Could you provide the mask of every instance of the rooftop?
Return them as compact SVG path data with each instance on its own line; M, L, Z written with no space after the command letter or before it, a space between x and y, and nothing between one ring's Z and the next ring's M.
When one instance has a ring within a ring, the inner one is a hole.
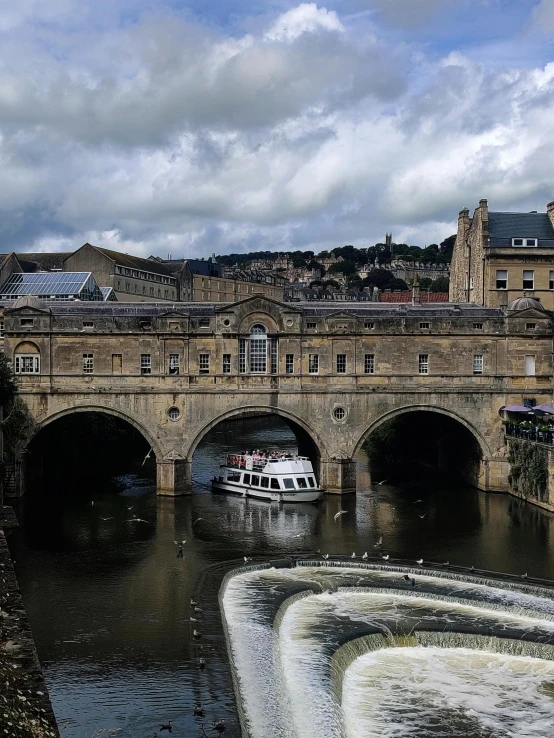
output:
M38 272L34 273L13 273L0 288L0 298L7 300L13 300L21 296L30 295L48 299L54 296L58 298L68 297L73 298L78 295L79 299L92 300L102 300L102 295L91 273L87 272Z
M554 248L554 229L549 217L546 213L489 212L489 223L490 243L491 247L512 247L512 238L538 238L538 247Z

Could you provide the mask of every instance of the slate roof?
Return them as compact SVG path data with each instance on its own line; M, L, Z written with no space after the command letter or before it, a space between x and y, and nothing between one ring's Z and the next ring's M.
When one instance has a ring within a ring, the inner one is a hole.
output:
M17 253L15 254L25 271L34 271L37 269L32 269L32 265L37 264L45 271L58 270L62 270L64 260L73 252L55 252L45 253L38 252L34 253ZM24 265L24 262L29 263ZM29 265L29 268L24 268Z
M162 264L156 261L143 258L111 250L96 246L93 247L118 264L125 267L149 272L166 276L173 276L171 272Z
M546 213L489 212L490 247L512 247L512 238L526 237L539 239L538 246L554 248L554 229L549 217Z

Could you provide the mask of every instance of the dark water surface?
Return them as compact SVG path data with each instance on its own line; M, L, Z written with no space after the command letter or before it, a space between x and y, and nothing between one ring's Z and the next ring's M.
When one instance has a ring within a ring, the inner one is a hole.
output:
M367 468L360 464L357 496L327 496L321 505L280 505L213 494L205 487L225 452L255 446L295 449L294 435L277 419L262 418L219 425L205 440L194 455L195 492L191 498L156 498L152 482L133 473L121 480L121 492L99 489L90 497L76 478L74 490L62 496L46 485L36 496L29 496L19 511L22 527L10 540L28 615L63 736L74 738L108 735L108 730L119 728L122 738L152 737L162 722L173 719L175 736L200 737L215 719L226 719L228 737L239 736L234 710L234 699L216 596L223 575L246 556L265 558L290 553L371 553L380 536L390 557L416 558L554 579L554 516L508 497L466 489L403 489L380 485L370 486ZM185 540L185 558L177 559L175 541ZM199 701L205 707L205 717L194 717L192 707ZM203 612L194 613L190 598L198 602ZM197 668L200 655L207 660L206 670ZM199 640L192 638L193 627L203 632ZM348 511L335 522L334 515L340 508ZM133 515L149 522L130 522Z

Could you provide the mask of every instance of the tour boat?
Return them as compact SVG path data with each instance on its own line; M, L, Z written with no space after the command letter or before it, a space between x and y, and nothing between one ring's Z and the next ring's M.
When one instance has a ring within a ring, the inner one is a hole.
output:
M225 463L221 465L222 473L212 479L212 489L276 502L315 502L321 499L324 490L317 483L310 460L306 457L276 452L255 452L250 454L227 455Z

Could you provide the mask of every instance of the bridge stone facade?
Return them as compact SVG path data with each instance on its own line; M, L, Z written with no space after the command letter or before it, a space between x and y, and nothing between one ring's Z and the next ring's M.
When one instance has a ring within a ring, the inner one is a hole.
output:
M194 450L208 431L223 420L249 412L277 414L286 420L298 436L300 448L314 451L320 482L328 492L354 492L357 453L367 436L381 424L402 413L425 410L450 417L468 429L477 442L482 456L471 481L482 490L506 491L508 467L500 412L503 406L533 398L537 403L552 403L552 315L537 307L507 310L464 304L411 304L352 303L338 307L327 303L281 303L257 295L240 302L225 305L203 304L40 303L34 298L24 298L14 306L4 306L5 352L14 365L23 398L39 430L71 412L101 411L124 419L141 432L156 454L158 493L172 495L190 492ZM533 374L529 374L529 356L533 356Z

